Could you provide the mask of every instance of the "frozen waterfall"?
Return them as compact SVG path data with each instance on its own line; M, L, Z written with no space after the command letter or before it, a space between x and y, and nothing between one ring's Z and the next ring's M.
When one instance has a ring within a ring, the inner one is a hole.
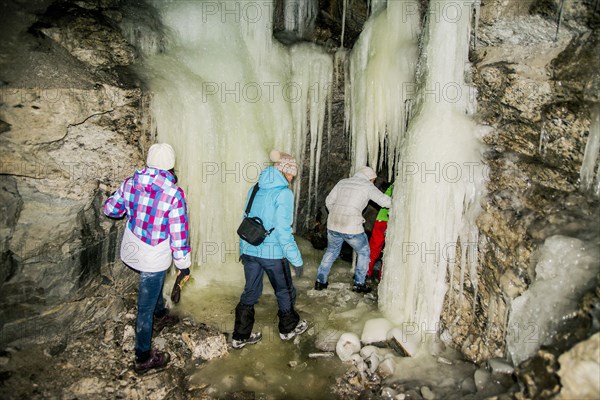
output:
M468 269L474 288L478 288L476 278L478 230L475 224L475 219L480 209L479 201L485 186L481 156L481 145L477 137L478 128L468 115L474 108L475 91L464 81L468 69L468 53L472 20L476 7L475 1L456 2L443 0L430 1L419 71L417 98L414 105L405 138L401 144L395 177L395 186L388 230L382 282L379 289L380 308L388 318L398 324L410 324L422 333L434 333L439 331L439 320L448 284L463 284L452 281L457 266L462 277ZM397 101L394 105L398 111L404 109L404 103ZM394 129L401 129L401 116L398 122Z
M380 169L384 161L388 169L388 179L391 175L405 131L409 111L415 91L415 71L417 60L417 42L420 22L418 1L409 0L398 2L389 2L387 9L373 15L367 22L350 55L346 92L346 109L347 127L352 133L352 142L353 168L358 168L368 164L375 169Z
M180 2L156 1L155 5L170 34L166 50L150 57L144 62L153 94L152 109L158 140L173 143L177 156L176 172L188 200L194 264L200 266L203 285L211 280L242 281L243 275L238 272L238 240L235 230L241 219L246 193L268 161L269 151L274 148L293 154L301 164L308 139L310 147L311 186L316 185L317 168L324 117L330 90L333 71L332 57L316 46L304 44L285 47L272 38L272 21L274 1L255 2L211 1ZM294 193L299 193L300 178L294 184Z

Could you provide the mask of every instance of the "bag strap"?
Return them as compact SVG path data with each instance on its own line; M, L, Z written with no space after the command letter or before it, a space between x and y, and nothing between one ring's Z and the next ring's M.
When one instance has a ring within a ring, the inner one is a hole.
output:
M248 203L245 212L246 216L248 216L250 211L256 194L259 189L258 182L254 187L252 192Z

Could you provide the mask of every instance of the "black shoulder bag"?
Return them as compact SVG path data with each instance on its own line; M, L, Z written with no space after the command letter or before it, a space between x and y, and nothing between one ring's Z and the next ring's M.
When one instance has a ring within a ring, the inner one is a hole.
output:
M256 184L253 189L252 193L245 211L245 216L237 231L240 238L252 245L257 246L261 244L264 240L274 229L274 227L267 231L264 227L262 220L258 217L248 217L251 209L254 198L259 188L258 184Z

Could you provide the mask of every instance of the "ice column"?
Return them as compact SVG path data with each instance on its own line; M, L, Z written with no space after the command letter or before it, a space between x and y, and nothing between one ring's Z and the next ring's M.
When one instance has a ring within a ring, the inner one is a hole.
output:
M477 127L467 113L473 111L474 91L465 83L473 2L457 2L445 0L430 1L427 13L426 34L421 63L418 95L405 139L401 147L395 182L392 208L390 212L382 283L379 288L380 307L387 317L399 324L404 323L415 324L419 332L437 332L449 275L458 263L457 254L461 254L460 266L463 277L467 270L476 288L477 247L478 231L474 221L480 209L479 202L484 186L481 158L481 145L476 136ZM395 104L398 109L402 108L402 104Z
M145 70L153 96L152 111L159 140L173 143L177 156L176 172L187 197L195 268L199 283L206 284L211 280L242 282L238 261L238 238L235 232L240 222L247 192L268 162L269 151L274 148L294 154L302 165L306 135L321 135L324 110L326 94L315 102L309 101L308 90L328 74L321 53L312 48L287 48L272 39L272 22L273 2L224 1L182 2L158 1L154 3L160 13L162 21L170 32L169 47L145 61ZM297 197L300 189L298 179L294 188ZM318 84L324 89L328 89L327 82Z

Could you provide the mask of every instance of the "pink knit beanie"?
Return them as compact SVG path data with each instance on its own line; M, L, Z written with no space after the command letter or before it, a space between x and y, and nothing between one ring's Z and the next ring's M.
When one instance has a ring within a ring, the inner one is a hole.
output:
M298 171L296 159L292 155L282 152L276 150L272 150L270 154L270 158L274 163L274 167L281 172L296 176Z

